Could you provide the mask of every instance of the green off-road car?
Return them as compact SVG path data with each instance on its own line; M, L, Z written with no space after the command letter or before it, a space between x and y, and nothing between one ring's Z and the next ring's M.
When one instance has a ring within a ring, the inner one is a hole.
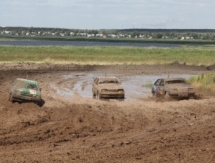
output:
M41 100L41 89L39 87L38 83L36 81L30 80L19 78L17 78L13 83L9 91L9 99L11 102L18 101L22 102L25 101L32 101L40 105Z

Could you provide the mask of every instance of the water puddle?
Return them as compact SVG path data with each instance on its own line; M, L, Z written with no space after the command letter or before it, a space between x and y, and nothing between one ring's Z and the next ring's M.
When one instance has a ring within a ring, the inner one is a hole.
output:
M122 74L109 74L106 76L115 76L119 78L125 91L125 101L134 101L140 99L151 97L151 86L158 78L175 77L181 77L187 79L194 75L184 74L172 74L166 75L168 74L152 75L126 75L126 76ZM66 87L59 86L54 84L50 84L51 88L55 90L57 94L66 98L70 98L74 96L79 96L83 98L92 98L92 89L93 79L99 76L104 76L104 74L102 73L77 73L73 72L72 74L66 75L61 76L62 82L63 82L67 83L63 85ZM65 86L66 85L72 85L72 89Z

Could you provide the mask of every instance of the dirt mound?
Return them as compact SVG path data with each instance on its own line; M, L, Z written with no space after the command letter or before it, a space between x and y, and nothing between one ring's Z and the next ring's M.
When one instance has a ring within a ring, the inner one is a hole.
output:
M1 162L57 162L130 162L192 162L215 162L215 149L214 145L215 141L215 102L214 97L206 97L199 99L163 101L165 100L155 100L151 98L142 98L135 101L100 100L89 98L84 98L74 93L73 95L66 98L50 85L52 83L67 91L67 88L74 88L77 80L75 77L69 78L59 78L59 76L69 75L74 70L85 74L92 71L101 72L116 72L122 75L133 74L164 73L168 73L168 67L162 66L144 66L113 66L109 67L97 66L80 66L77 70L75 67L59 66L44 67L33 64L31 65L20 65L27 68L15 70L14 65L4 68L0 74L0 151ZM8 101L8 92L11 82L18 77L26 77L26 73L30 79L36 80L40 83L45 104L41 107L33 103L12 103ZM195 74L203 73L208 71L201 67L176 67L169 71L176 73L187 72ZM34 66L38 68L33 69Z

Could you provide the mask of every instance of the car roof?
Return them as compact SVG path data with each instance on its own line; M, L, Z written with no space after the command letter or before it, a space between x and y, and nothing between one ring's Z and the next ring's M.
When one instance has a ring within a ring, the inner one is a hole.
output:
M17 78L16 80L25 82L35 84L37 85L38 84L37 81L25 79L23 78Z
M179 80L186 80L183 78L165 78L164 80L166 81Z
M100 76L96 78L100 79L119 79L117 77L111 76Z

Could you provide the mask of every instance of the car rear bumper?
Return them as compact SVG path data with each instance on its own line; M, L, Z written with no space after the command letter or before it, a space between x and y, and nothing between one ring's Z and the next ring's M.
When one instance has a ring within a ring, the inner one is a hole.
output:
M103 94L100 94L100 97L103 98L124 98L125 95L123 94L114 94L107 93Z
M29 96L17 95L13 95L13 99L16 100L23 101L21 100L32 101L39 102L41 99L41 97L33 96Z

